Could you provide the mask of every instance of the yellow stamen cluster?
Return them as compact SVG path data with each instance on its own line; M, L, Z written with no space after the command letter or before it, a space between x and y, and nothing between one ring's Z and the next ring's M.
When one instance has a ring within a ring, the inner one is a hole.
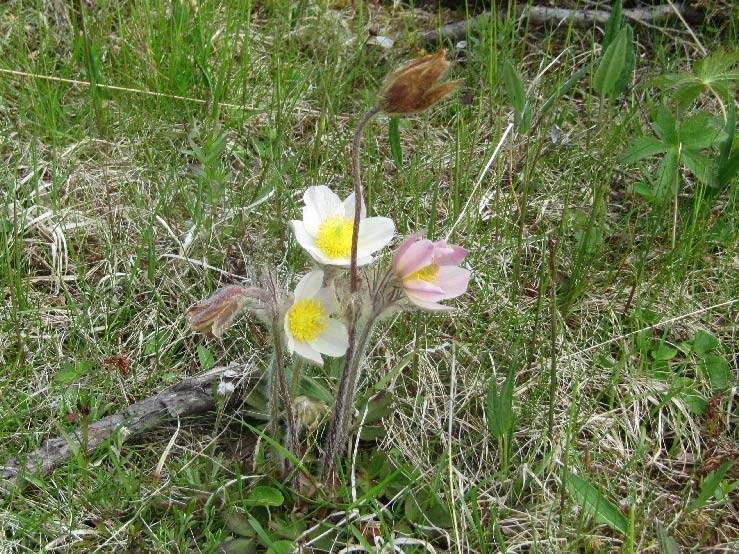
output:
M314 299L301 299L294 302L287 313L288 328L295 339L307 342L314 340L324 332L327 326L328 313L322 303Z
M333 259L350 257L351 252L353 225L353 221L347 217L341 216L334 216L325 220L319 227L316 239L316 243L325 256Z
M439 266L436 264L431 264L422 268L405 278L404 281L409 281L418 280L434 284L437 282L439 270Z

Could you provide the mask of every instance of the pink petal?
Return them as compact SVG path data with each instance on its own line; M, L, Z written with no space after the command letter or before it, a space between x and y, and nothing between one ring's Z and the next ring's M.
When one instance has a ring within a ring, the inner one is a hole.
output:
M403 255L408 248L413 244L422 238L422 233L414 233L403 240L403 241L398 248L395 254L395 257L399 257Z
M408 295L408 298L412 303L421 308L432 311L449 311L453 308L436 303L438 302L429 301L419 297Z
M431 264L434 250L434 245L430 240L422 239L411 243L401 254L400 249L394 258L393 264L396 274L402 279Z
M467 252L463 247L456 245L448 245L445 239L435 242L434 258L434 262L440 266L459 265L463 260L467 254Z
M404 290L413 293L436 294L443 298L446 294L445 289L428 282L420 280L411 280L403 283Z
M455 298L465 293L467 289L471 276L471 271L455 266L441 266L437 275L437 280L444 291L445 299Z

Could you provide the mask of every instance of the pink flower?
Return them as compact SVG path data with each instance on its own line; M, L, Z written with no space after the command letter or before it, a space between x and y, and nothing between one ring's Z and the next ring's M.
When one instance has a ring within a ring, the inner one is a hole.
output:
M421 308L432 310L441 310L450 309L438 303L444 300L458 297L466 291L472 272L459 266L467 254L466 250L460 246L450 245L444 240L433 242L418 235L414 235L404 240L393 257L393 269L409 300Z

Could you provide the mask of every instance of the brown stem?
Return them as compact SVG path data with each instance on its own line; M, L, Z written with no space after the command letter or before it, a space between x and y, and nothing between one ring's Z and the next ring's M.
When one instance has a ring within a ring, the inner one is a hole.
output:
M279 316L276 312L273 316L273 336L275 360L274 373L277 379L277 384L280 388L285 411L286 427L285 448L292 454L296 454L296 444L295 421L292 406L292 400L285 373L284 354L281 334L279 324Z
M339 382L333 416L331 421L329 433L326 440L322 473L324 477L332 478L337 453L344 448L339 441L346 433L346 425L345 414L347 409L346 405L353 402L353 381L351 373L356 351L356 330L359 313L356 296L359 286L359 280L357 262L358 238L362 207L364 201L361 177L361 144L363 133L369 121L380 111L379 107L375 106L364 114L355 131L352 144L351 157L351 166L355 204L352 234L352 241L350 265L350 295L348 321L348 346L343 370Z
M361 158L360 152L361 148L361 140L367 123L380 111L379 107L375 106L365 113L358 125L354 135L351 154L351 164L353 183L353 187L355 198L355 205L352 235L352 243L350 269L351 273L350 290L353 295L358 290L358 273L357 262L358 240L359 229L361 217L361 208L364 201L363 196L363 190L361 178L361 168L360 164Z

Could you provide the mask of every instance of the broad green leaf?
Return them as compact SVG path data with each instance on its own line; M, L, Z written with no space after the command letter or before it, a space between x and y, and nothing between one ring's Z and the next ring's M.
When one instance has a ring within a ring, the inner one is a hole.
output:
M739 169L739 151L732 156L732 151L736 130L736 109L734 103L732 102L728 105L726 122L724 128L726 136L723 142L720 146L720 153L718 161L718 167L717 182L718 186L725 186L731 181Z
M279 506L283 504L284 498L281 492L277 489L270 486L259 485L254 487L245 503L249 505L262 506Z
M716 168L714 160L690 150L684 150L682 154L682 158L685 164L688 168L695 176L702 183L713 186L716 178Z
M626 47L624 63L624 67L614 88L614 94L617 95L621 94L627 90L635 65L636 61L633 33L633 29L629 24L624 27L627 35L626 42Z
M571 76L567 81L557 88L553 94L546 100L539 110L540 115L547 114L552 107L556 105L563 96L569 93L580 80L590 71L592 63L583 67Z
M214 356L210 349L202 345L198 345L197 350L198 359L201 366L205 370L212 369L215 365L215 361Z
M257 543L252 539L239 538L237 539L230 539L220 544L217 552L220 554L257 554Z
M293 544L291 541L283 540L279 540L272 543L267 550L267 554L290 554L293 550Z
M597 522L606 524L614 530L626 535L628 526L628 522L625 516L620 512L616 506L612 503L595 487L586 480L574 474L567 474L566 485L567 489L577 503L585 512L594 517Z
M624 164L632 164L646 158L665 152L669 147L659 140L650 136L640 136L633 143L620 157L620 162Z
M518 130L522 132L528 131L531 119L531 112L530 105L526 98L524 84L520 75L510 61L506 60L503 66L502 74L506 95L514 110L515 123Z
M399 117L391 117L389 123L389 143L392 155L396 165L399 169L403 163L403 156L399 128Z
M614 92L616 85L622 74L625 67L628 36L628 31L624 28L618 34L615 40L608 46L603 55L600 63L594 75L592 85L594 89L602 98L610 95Z
M656 186L654 192L655 198L658 202L663 203L672 198L678 190L678 160L679 156L677 147L671 147L666 153L658 169L657 180Z
M61 385L66 385L76 380L93 368L93 363L87 360L77 360L79 361L63 363L59 371L54 376L54 383Z
M712 390L722 390L727 388L730 384L732 376L730 367L726 359L721 356L713 354L707 354L702 361L702 366L711 384Z
M229 512L223 516L224 521L229 529L236 534L245 537L253 537L255 533L247 518L244 514L236 512Z
M631 187L632 192L641 196L647 200L651 202L655 201L655 195L653 189L647 183L641 182L635 182Z
M699 415L703 414L707 408L708 404L705 398L694 392L685 392L679 395L685 403L690 412Z
M696 334L693 340L693 349L699 356L703 356L718 347L720 343L715 336L705 331L701 330L696 333Z
M686 118L680 125L679 130L679 140L684 149L696 150L700 150L718 145L725 138L723 130L717 120L717 119L704 112L700 112Z
M703 507L714 495L718 487L735 460L729 460L725 462L718 468L709 474L702 482L699 495L687 505L686 511L692 511Z
M499 389L495 377L491 378L489 386L486 404L486 415L489 431L496 439L500 439L509 435L513 427L514 419L512 403L513 385L514 378L510 372L504 383L502 388Z
M672 114L665 105L661 105L653 115L652 120L652 126L658 136L665 144L677 146L678 144L677 122Z
M602 47L605 49L613 42L621 28L623 19L623 0L614 0L613 4L611 8L611 12L605 27L603 42Z
M652 351L652 356L655 360L666 361L673 359L677 353L677 349L672 347L667 344L663 342L656 349Z

